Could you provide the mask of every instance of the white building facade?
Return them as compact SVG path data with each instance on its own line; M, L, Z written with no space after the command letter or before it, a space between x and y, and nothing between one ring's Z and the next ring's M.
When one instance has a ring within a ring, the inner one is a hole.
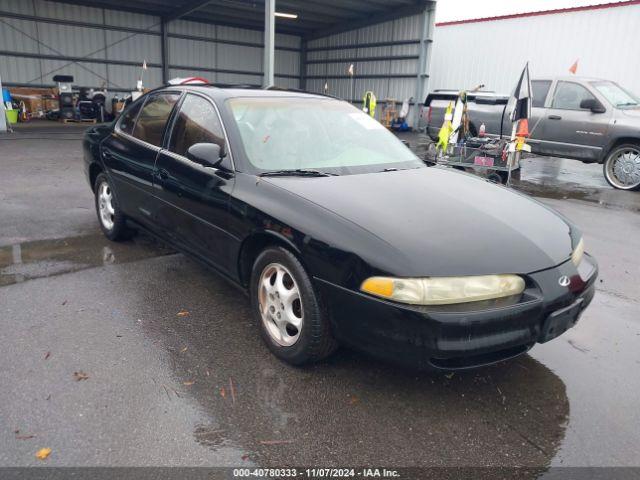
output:
M430 73L429 90L442 89L469 89L483 83L486 90L510 94L525 63L529 61L531 76L537 78L570 75L569 68L578 60L577 75L614 80L627 89L640 96L640 1L633 0L607 4L489 18L436 24Z

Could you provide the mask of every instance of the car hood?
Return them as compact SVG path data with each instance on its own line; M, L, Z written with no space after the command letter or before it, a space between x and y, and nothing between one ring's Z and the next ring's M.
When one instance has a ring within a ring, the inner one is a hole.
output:
M380 259L374 266L390 273L406 276L476 275L498 273L529 273L553 267L567 260L572 253L571 227L559 214L532 199L474 176L442 168L420 168L408 170L318 178L274 177L265 180L327 210L375 236L390 248L374 253ZM357 254L366 249L364 245L352 244L352 251Z
M640 118L640 107L637 107L633 108L623 108L619 109L624 115L629 117L636 118Z

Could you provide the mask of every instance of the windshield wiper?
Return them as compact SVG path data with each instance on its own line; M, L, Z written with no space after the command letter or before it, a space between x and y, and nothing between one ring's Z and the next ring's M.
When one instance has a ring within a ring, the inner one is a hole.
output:
M317 170L299 169L285 169L281 170L276 170L264 172L258 176L303 176L316 177L337 176L337 174L325 172Z
M628 106L636 106L639 104L635 102L626 102L624 103L620 103L616 105L617 107Z
M414 169L421 168L419 167L413 167L403 168L389 167L380 171L379 173L389 172L393 172L397 171Z

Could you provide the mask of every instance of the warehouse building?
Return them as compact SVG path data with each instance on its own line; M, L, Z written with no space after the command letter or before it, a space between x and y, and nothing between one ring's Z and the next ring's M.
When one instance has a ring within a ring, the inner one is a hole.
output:
M535 78L569 75L569 68L577 62L577 75L609 79L640 95L640 63L636 60L640 49L640 37L636 34L640 23L640 1L632 0L597 5L469 20L455 21L436 24L430 84L431 89L469 89L483 83L486 89L502 93L510 93L525 62L529 60L531 76Z
M416 0L331 0L320 2L289 0L246 1L242 0L133 0L126 2L114 0L0 0L0 79L9 87L53 87L52 77L58 74L73 75L75 87L106 88L111 95L133 91L141 75L145 87L154 88L175 77L200 76L217 85L274 85L287 88L301 88L316 92L324 92L355 101L362 101L363 92L371 89L379 99L393 98L399 101L412 97L423 100L428 88L428 68L436 1Z

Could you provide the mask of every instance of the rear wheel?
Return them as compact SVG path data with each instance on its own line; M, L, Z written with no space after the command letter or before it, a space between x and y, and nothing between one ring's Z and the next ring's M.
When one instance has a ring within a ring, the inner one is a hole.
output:
M331 335L328 316L322 308L309 277L301 264L293 254L283 248L272 247L263 251L255 261L252 272L250 293L254 315L260 326L263 339L271 351L279 358L291 364L297 365L319 361L332 353L338 345Z
M126 224L126 218L122 213L108 178L103 172L97 176L94 189L95 193L95 205L101 229L106 237L110 240L115 241L120 241L129 238L131 233Z
M603 168L605 178L609 184L615 188L625 190L636 190L640 189L640 144L625 144L614 148L607 157L604 163Z

